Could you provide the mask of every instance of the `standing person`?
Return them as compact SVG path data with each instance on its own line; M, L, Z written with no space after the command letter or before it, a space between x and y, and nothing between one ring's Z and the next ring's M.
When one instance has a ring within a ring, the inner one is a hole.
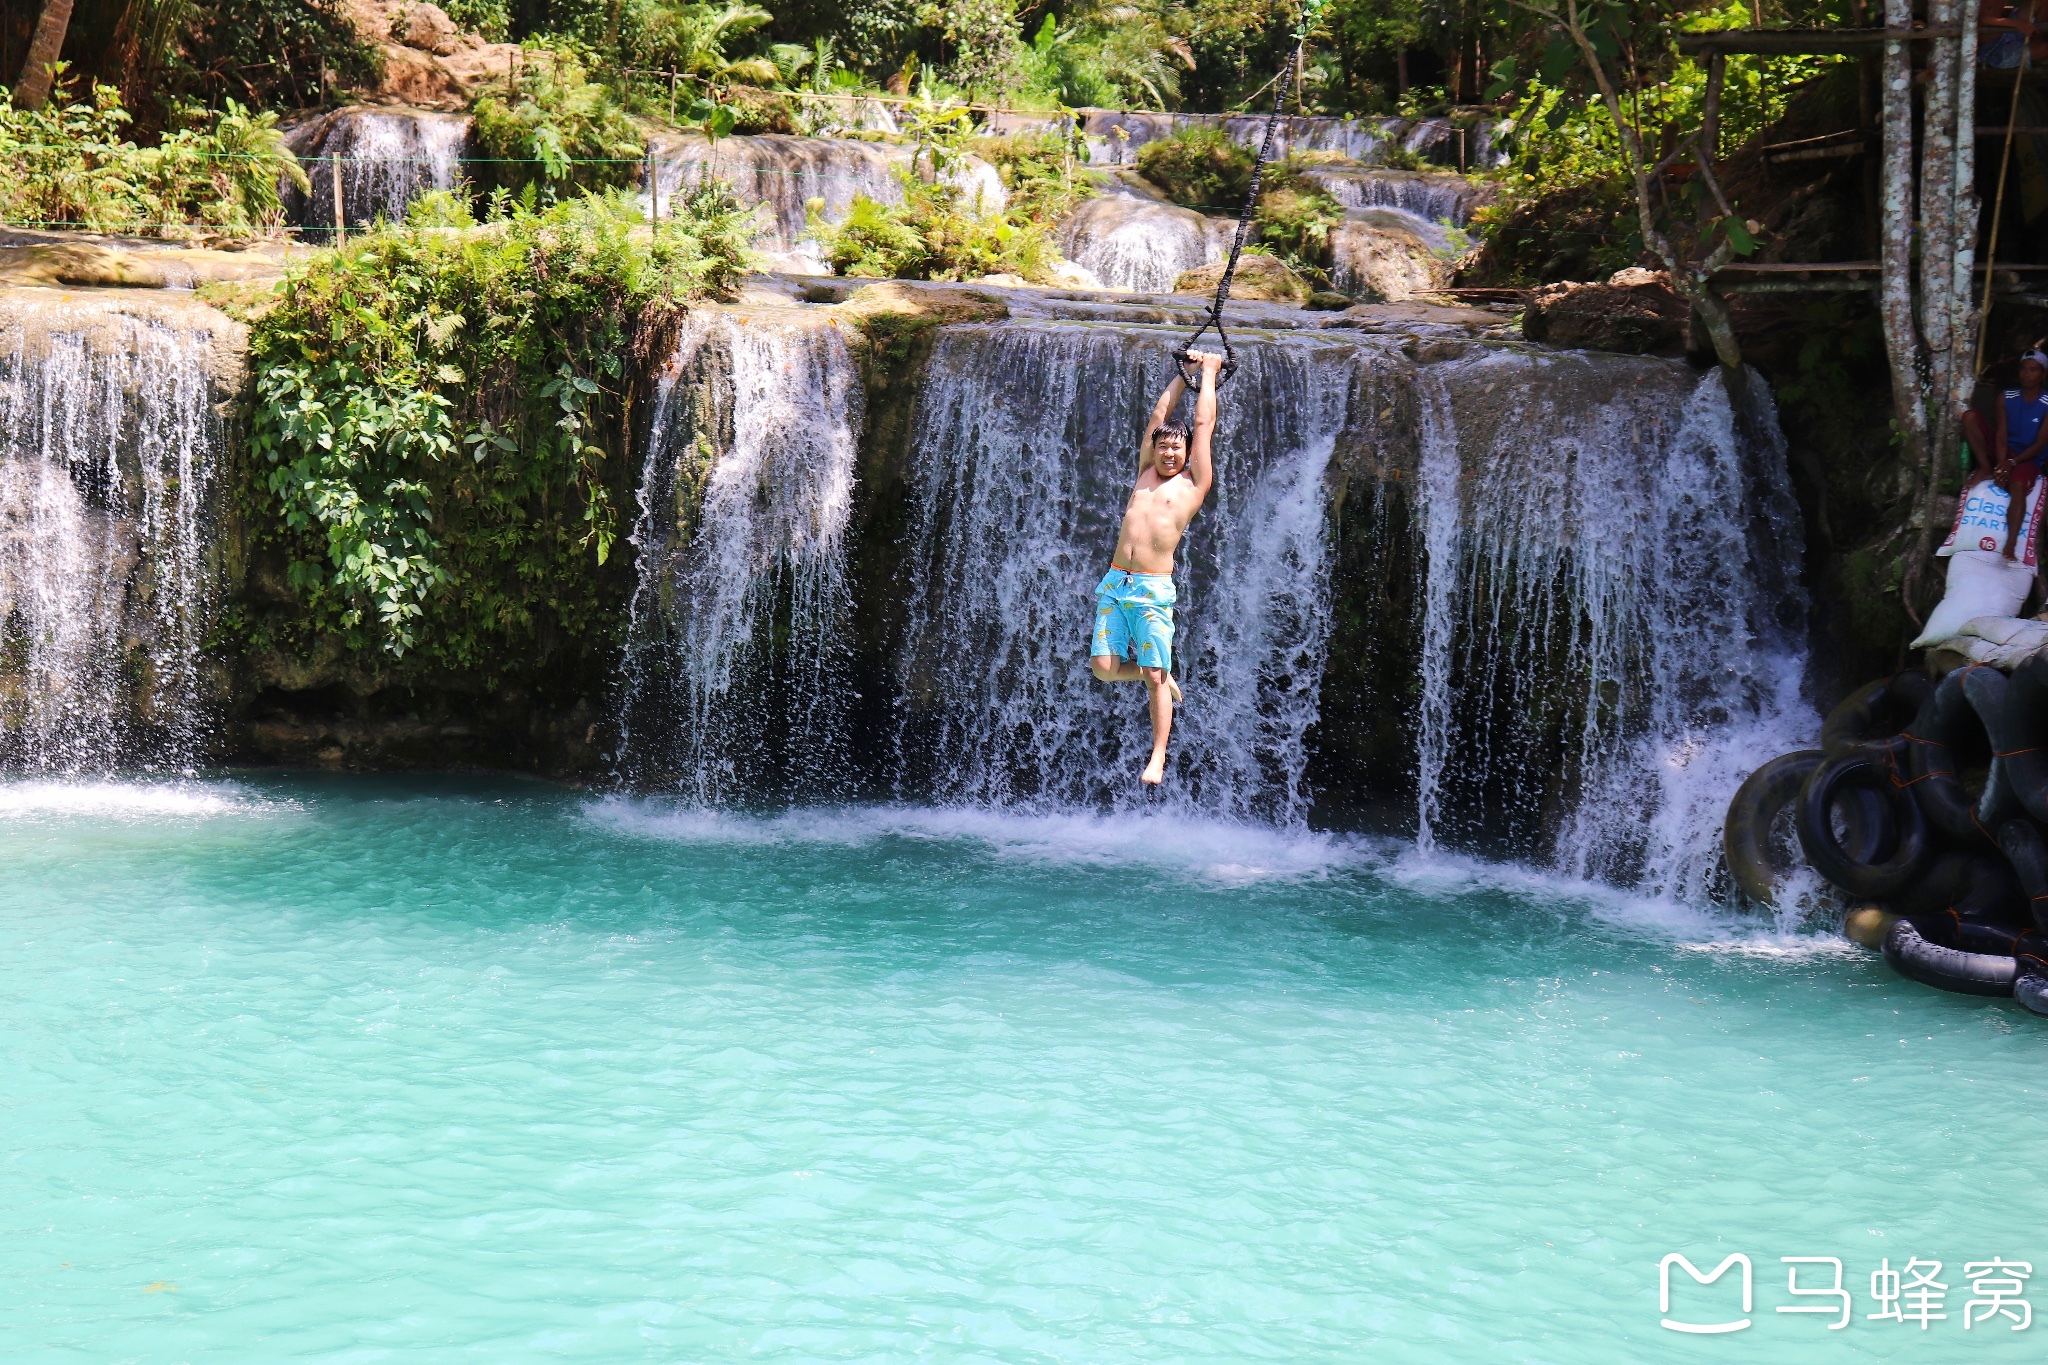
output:
M1168 418L1186 390L1178 372L1155 404L1142 440L1138 476L1128 502L1111 568L1096 587L1097 608L1090 646L1092 675L1104 682L1142 681L1148 690L1154 746L1140 780L1153 786L1163 782L1167 746L1180 689L1171 674L1176 592L1172 576L1177 545L1213 485L1211 442L1217 415L1216 382L1223 358L1212 353L1188 352L1188 358L1200 365L1201 384L1192 431Z
M1989 480L2008 493L2007 536L2003 552L2005 559L2016 559L2017 534L2024 523L2026 502L2041 473L2042 457L2048 446L2048 396L2043 383L2048 380L2048 352L2038 343L2019 359L2019 388L2004 390L1998 407L1995 433L1987 432L1981 415L1973 409L1964 415L1964 434L1973 454L1972 486Z

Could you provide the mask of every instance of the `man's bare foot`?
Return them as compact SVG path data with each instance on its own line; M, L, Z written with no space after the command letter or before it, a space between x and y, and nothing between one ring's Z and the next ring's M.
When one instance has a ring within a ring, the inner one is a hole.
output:
M2015 545L2007 545L2003 552L2003 558L2008 561L2016 561Z
M1155 786L1163 783L1165 756L1164 752L1155 752L1141 775L1141 782Z
M1171 674L1167 674L1165 680L1166 687L1176 705L1182 704L1182 691L1177 682Z

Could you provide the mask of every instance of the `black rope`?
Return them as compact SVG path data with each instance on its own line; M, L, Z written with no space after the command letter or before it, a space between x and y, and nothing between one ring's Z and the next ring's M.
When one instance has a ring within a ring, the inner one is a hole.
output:
M1247 193L1240 212L1232 246L1206 318L1194 334L1173 355L1185 387L1191 395L1199 390L1199 370L1188 356L1199 340L1213 327L1223 348L1224 362L1218 376L1219 386L1233 375L1238 367L1223 321L1223 312L1257 207L1264 169L1271 157L1274 138L1295 71L1302 61L1309 35L1326 0L1308 0L1296 33L1297 45L1277 79L1272 111L1256 157Z

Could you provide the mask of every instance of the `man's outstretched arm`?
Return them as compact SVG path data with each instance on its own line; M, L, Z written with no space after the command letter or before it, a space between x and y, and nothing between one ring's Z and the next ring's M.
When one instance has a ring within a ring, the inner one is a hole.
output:
M1215 354L1196 352L1191 357L1199 360L1201 368L1201 388L1197 398L1192 436L1189 446L1189 471L1191 479L1205 498L1213 481L1211 445L1218 414L1216 385L1223 358Z
M1151 463L1153 450L1153 437L1158 427L1166 422L1185 392L1187 386L1177 370L1175 375L1160 396L1149 418L1141 440L1140 474Z

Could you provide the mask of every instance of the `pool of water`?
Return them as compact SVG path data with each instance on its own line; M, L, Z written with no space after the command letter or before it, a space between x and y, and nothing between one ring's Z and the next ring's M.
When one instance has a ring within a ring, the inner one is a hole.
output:
M1964 1329L1965 1261L2028 1260L2048 1275L2048 1194L2034 1174L2048 1022L1907 984L1848 944L1482 868L1422 864L1370 843L1230 828L905 810L721 818L527 784L264 776L192 786L0 787L0 1124L0 1337L9 1360L966 1361L1776 1361L2038 1357L2008 1317ZM1920 1327L1868 1319L1872 1269L1940 1259L1948 1318ZM1706 1271L1736 1251L1754 1265L1753 1326L1726 1336L1679 1335L1658 1323L1739 1320L1738 1267L1708 1289L1677 1275L1670 1314L1659 1312L1658 1263L1678 1251ZM1839 1257L1854 1319L1787 1314L1785 1255Z

